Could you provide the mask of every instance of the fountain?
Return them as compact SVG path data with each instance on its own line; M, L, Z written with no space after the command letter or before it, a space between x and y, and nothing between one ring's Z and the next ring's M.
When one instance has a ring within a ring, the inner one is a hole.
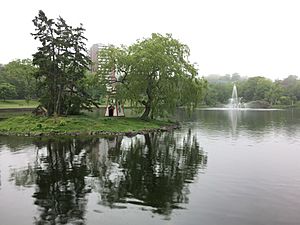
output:
M228 104L224 105L221 106L223 107L215 108L207 108L204 110L222 110L229 111L233 113L237 113L237 111L250 111L248 110L255 111L253 110L260 111L266 111L266 110L270 111L275 110L280 110L278 109L273 109L269 106L268 102L262 100L258 100L247 102L242 102L243 97L238 97L237 88L235 83L233 86L231 99L229 97Z
M235 84L234 84L232 92L232 96L229 100L229 105L228 103L227 108L236 109L242 108L243 105L241 104L240 99L239 97L238 99L237 89Z

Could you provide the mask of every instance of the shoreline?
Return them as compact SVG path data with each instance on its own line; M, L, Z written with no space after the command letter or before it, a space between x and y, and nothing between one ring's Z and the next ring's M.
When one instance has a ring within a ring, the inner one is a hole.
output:
M72 137L81 136L113 136L117 135L132 136L154 132L164 132L178 129L181 127L179 123L156 120L144 121L137 118L94 118L84 115L76 116L52 118L29 116L19 116L0 121L0 136L12 136L35 137L43 137L74 136Z
M179 124L173 124L175 125L164 126L159 128L145 129L137 131L120 131L122 132L114 131L101 131L70 132L49 132L45 133L41 132L41 133L24 133L4 132L0 132L0 136L7 136L28 137L70 137L91 136L125 136L130 137L141 134L145 134L155 132L166 132L182 128Z

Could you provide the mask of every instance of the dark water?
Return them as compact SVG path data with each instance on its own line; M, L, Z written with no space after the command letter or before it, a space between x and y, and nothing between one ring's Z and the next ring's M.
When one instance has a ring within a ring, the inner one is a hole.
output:
M44 139L39 139L8 137L0 137L0 225L21 224L149 224L176 225L182 224L227 225L273 225L300 224L300 111L225 111L199 110L189 117L183 112L178 112L177 119L184 122L182 129L167 133L155 133L133 137L117 137L97 138L93 137Z

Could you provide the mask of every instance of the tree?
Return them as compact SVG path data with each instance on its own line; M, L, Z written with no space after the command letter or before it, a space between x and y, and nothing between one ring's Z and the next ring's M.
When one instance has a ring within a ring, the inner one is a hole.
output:
M292 95L294 98L295 96L297 100L300 100L300 80L297 80L293 86L291 90Z
M300 100L300 81L297 76L293 75L289 75L289 76L281 81L278 81L278 83L282 86L283 90L283 95L288 97L293 104L294 99L295 100Z
M7 83L1 83L0 86L0 98L4 101L9 98L14 98L16 95L16 89L14 85Z
M265 100L268 101L270 100L270 96L271 92L270 91L273 87L273 82L267 78L258 76L259 77L252 77L247 80L240 85L240 92L239 90L240 96L241 96L247 101Z
M243 78L238 74L240 73L233 73L231 76L231 81L233 82L237 82L241 80Z
M283 91L282 87L277 83L276 82L272 83L272 84L270 88L266 93L265 97L268 102L272 105L277 103L282 95Z
M4 70L4 65L0 63L0 75Z
M205 98L204 100L206 105L213 106L214 106L218 103L224 104L228 104L229 99L230 99L232 94L233 84L231 83L226 83L220 82L222 83L208 83L208 87L206 93Z
M2 64L0 64L0 83L6 82L5 81L5 76L4 69L4 65Z
M215 85L209 84L211 83L208 83L207 88L205 94L204 100L204 104L210 106L215 106L218 102L217 95L217 91L214 86Z
M88 71L86 71L84 81L85 86L88 93L92 98L98 100L100 103L102 100L106 93L106 84L103 80L99 79L98 75L96 73Z
M281 81L281 84L285 87L289 87L294 85L295 83L296 81L297 83L298 77L295 75L289 75L288 77Z
M100 56L107 59L102 61L100 65L103 69L99 72L102 76L106 76L108 70L114 70L119 78L117 89L118 99L130 101L134 106L144 106L144 111L141 118L146 120L150 117L161 116L174 111L177 106L185 106L189 109L193 109L202 99L204 90L206 86L204 79L197 78L197 71L194 65L190 63L188 59L190 51L187 46L172 38L170 34L164 36L160 34L153 34L150 38L139 40L131 46L118 48L111 46L101 51Z
M35 95L36 87L36 80L34 76L34 75L37 70L32 64L32 61L29 59L24 59L22 60L18 59L9 63L4 67L3 72L5 76L4 77L5 82L9 83L15 86L16 88L16 97L19 99L24 99L28 100L32 99Z
M64 19L60 17L55 20L47 18L44 12L40 10L38 16L35 17L33 21L36 32L32 34L34 38L40 41L43 44L33 56L33 64L38 66L39 70L36 74L36 78L38 79L38 85L40 92L40 103L46 107L49 116L54 115L59 115L78 114L81 108L91 109L92 104L96 105L90 95L86 92L84 83L83 81L85 72L90 64L90 60L87 55L87 51L85 43L86 39L83 35L84 29L81 23L80 27L74 28L68 25Z

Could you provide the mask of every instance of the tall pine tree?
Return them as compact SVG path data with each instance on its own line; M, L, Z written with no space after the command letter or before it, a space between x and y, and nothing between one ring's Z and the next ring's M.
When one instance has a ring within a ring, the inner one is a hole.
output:
M33 64L39 67L39 71L35 74L38 80L40 100L41 104L47 109L49 116L56 115L61 115L78 114L81 109L90 109L92 104L97 105L84 89L84 82L83 84L84 73L88 68L90 64L90 60L88 56L85 41L87 40L83 35L85 29L80 24L80 27L74 28L68 25L62 17L57 18L56 20L48 19L44 12L40 10L38 15L33 20L35 27L35 33L32 33L33 37L41 42L42 46L38 47L38 51L33 56Z

